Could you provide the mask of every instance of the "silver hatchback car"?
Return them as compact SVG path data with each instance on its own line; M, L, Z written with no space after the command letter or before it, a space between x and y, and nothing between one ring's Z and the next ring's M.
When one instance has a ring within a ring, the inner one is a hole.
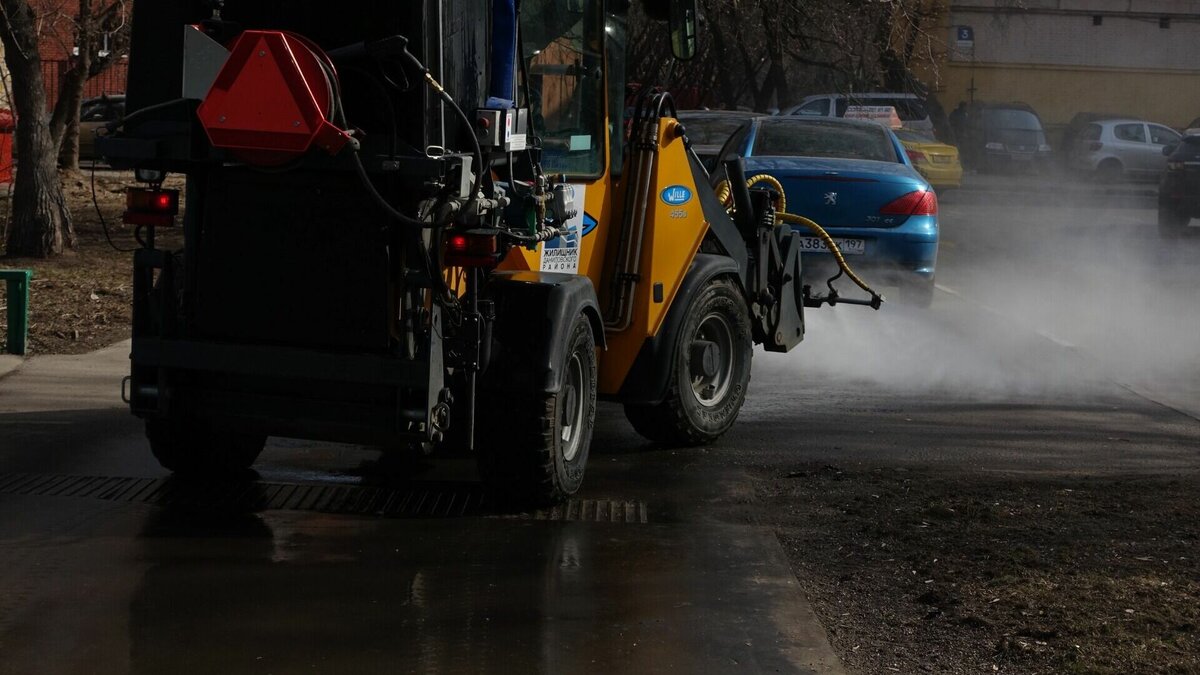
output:
M1136 119L1112 119L1095 121L1087 125L1078 135L1075 147L1069 149L1071 166L1078 171L1094 175L1101 180L1108 182L1115 181L1125 177L1157 178L1166 168L1167 159L1163 154L1163 147L1180 143L1181 134L1166 126Z

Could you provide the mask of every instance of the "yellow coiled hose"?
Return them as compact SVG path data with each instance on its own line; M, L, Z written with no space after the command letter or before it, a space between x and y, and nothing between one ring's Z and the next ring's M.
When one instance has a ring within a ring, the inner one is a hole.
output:
M803 226L810 230L822 240L833 255L840 270L858 286L873 297L881 296L856 274L846 261L842 253L833 238L822 226L808 218L786 212L786 194L781 182L769 174L759 174L747 179L747 187L750 188L759 183L767 183L777 191L778 197L776 224L783 222L790 224ZM717 186L716 191L719 201L728 209L733 207L731 183L727 180L722 180Z

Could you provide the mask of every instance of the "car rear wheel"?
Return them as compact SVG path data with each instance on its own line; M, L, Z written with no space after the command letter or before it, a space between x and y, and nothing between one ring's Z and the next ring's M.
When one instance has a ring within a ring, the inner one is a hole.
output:
M1115 183L1121 180L1124 174L1124 170L1120 161L1111 158L1102 161L1096 169L1096 177L1100 182L1108 184Z
M1164 204L1159 206L1158 215L1158 225L1160 236L1164 238L1174 238L1180 236L1188 226L1190 222L1190 217L1177 211L1168 205Z

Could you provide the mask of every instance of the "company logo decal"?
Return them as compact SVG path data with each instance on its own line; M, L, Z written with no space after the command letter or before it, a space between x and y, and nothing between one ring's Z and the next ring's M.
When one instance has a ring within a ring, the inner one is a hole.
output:
M585 212L583 216L581 236L586 236L596 228L598 224L596 218Z
M661 198L664 203L673 206L680 206L689 202L692 198L692 191L687 187L680 185L674 185L664 189L661 194Z

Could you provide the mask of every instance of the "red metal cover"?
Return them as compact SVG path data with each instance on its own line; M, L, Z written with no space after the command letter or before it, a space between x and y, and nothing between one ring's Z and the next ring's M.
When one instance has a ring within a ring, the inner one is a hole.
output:
M348 140L347 134L327 119L332 109L334 83L330 81L336 75L326 56L300 36L277 31L245 31L235 40L230 56L198 109L198 116L213 145L228 150L247 163L262 165L282 164L306 153L315 145L332 154L338 153Z

